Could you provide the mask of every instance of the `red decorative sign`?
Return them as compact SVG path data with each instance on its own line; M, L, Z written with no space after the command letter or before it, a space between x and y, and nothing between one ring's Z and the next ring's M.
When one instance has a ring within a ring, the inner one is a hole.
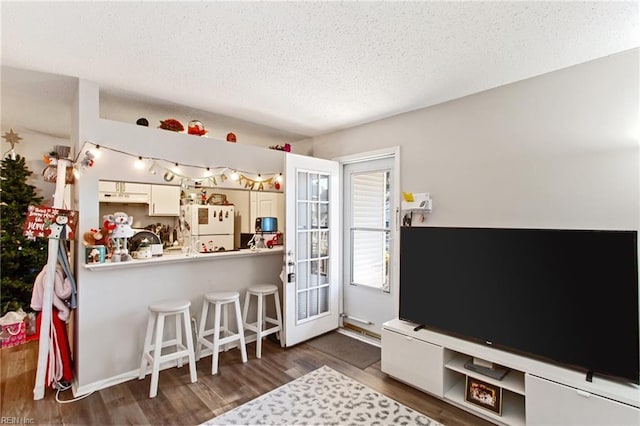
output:
M46 206L29 206L23 230L23 235L28 238L32 239L39 238L48 238L74 240L76 226L78 215L78 211L60 209Z

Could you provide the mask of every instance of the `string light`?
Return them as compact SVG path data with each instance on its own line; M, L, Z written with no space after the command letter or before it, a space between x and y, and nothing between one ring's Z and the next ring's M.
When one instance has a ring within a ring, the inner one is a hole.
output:
M148 172L154 175L161 175L166 182L172 182L175 178L183 186L210 184L212 186L221 186L230 187L228 183L224 184L228 179L247 189L264 190L281 190L282 173L261 173L242 171L226 167L212 167L180 163L156 157L144 157L139 155L85 141L85 146L94 145L87 152L96 159L106 150L136 158L133 166L138 169L145 169L147 159L151 162ZM192 175L188 172L181 172L181 167L204 170L198 175ZM171 167L162 163L174 164Z
M100 150L100 145L94 145L96 146L92 149L90 151L94 158L94 159L98 159L101 157L102 153Z
M138 158L135 163L135 168L138 169L143 169L145 166L143 159L141 156L138 156Z

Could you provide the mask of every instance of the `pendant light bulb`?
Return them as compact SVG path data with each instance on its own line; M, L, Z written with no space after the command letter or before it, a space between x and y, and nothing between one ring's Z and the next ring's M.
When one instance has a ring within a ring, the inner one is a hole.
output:
M283 181L283 177L281 172L276 178L276 181L280 183Z
M135 162L135 168L140 170L144 168L145 166L145 164L143 158L140 156L139 155L137 159Z
M179 173L180 169L179 164L177 163L175 163L175 165L172 170L175 173Z
M211 171L209 167L208 166L203 174L203 177L207 178L212 176L212 175Z
M230 176L231 180L236 181L239 179L239 175L238 175L237 171L234 170L231 174Z
M95 145L95 147L89 150L95 159L97 159L101 157L102 153L100 149L100 145Z

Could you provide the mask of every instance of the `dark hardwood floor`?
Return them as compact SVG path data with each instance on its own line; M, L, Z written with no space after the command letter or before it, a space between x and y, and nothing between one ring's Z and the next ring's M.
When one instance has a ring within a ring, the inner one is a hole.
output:
M188 366L161 371L157 398L149 399L150 374L140 381L136 379L96 392L74 403L60 404L56 400L54 391L47 387L45 399L33 401L38 342L34 341L15 347L0 350L0 414L2 423L52 425L198 425L324 365L328 366L446 425L489 425L485 421L393 379L381 372L379 362L363 370L318 350L304 343L284 350L270 340L264 340L261 359L255 358L255 342L247 346L249 361L242 365L239 350L231 350L220 355L219 374L211 376L211 356L203 358L197 363L198 383L190 383ZM71 390L60 393L60 399L71 399Z

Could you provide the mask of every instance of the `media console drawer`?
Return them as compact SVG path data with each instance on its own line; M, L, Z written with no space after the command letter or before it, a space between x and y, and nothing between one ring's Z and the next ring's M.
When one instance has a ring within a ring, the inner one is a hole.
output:
M381 363L382 371L404 382L442 398L444 393L443 388L443 382L444 348L418 339L383 328L382 333L382 356Z
M634 407L584 391L540 378L526 373L525 377L526 399L526 411L527 425L581 425L585 426L594 425L640 425L640 408Z

